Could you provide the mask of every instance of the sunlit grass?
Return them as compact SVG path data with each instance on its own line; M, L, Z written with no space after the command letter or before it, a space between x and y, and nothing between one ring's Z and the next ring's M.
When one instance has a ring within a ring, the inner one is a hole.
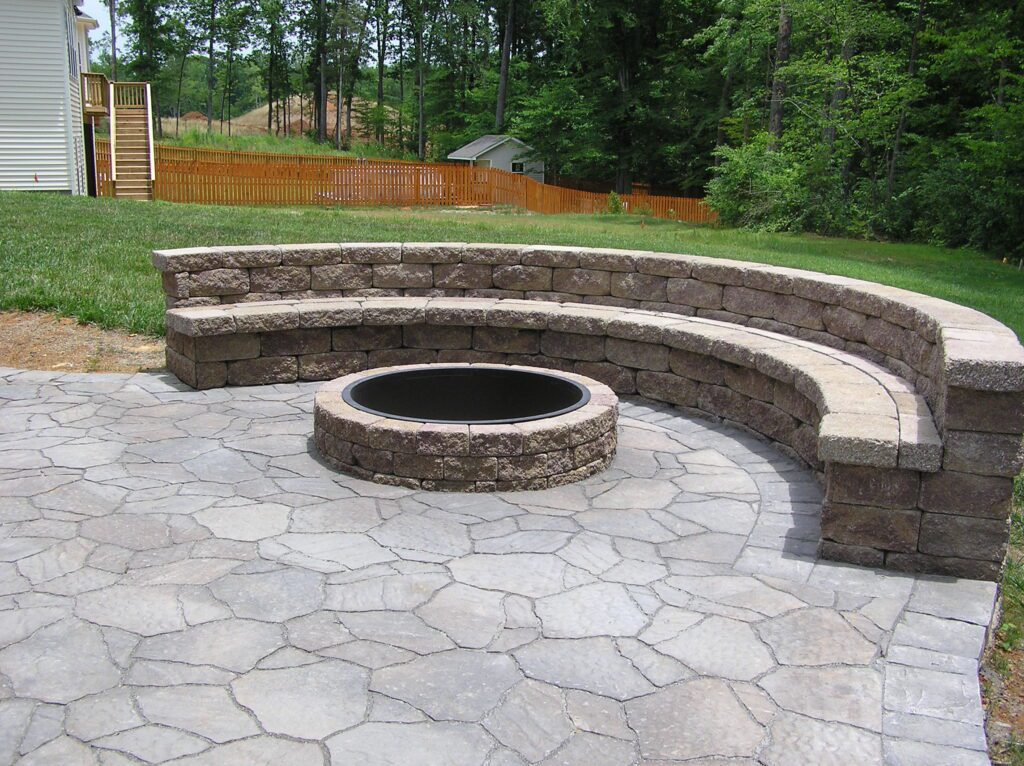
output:
M94 199L39 193L0 192L0 307L52 311L104 326L154 334L162 333L164 304L159 277L148 256L152 249L203 245L335 241L476 241L604 246L706 255L777 264L861 278L923 292L980 309L1024 334L1024 273L978 252L909 244L891 244L844 239L762 233L698 226L630 216L540 216L508 211L494 212L416 209L292 208L223 207Z

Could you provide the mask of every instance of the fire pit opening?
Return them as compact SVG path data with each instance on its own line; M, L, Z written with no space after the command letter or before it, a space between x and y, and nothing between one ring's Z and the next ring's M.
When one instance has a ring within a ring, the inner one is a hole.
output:
M585 386L561 376L532 370L435 365L428 368L387 371L352 382L341 391L344 401L357 409L394 419L432 423L481 424L517 423L553 417L581 408L590 401L590 392Z

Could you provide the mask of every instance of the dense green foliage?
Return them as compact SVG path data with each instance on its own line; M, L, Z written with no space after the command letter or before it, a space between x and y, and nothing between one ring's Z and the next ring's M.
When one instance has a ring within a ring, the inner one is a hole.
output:
M539 243L639 249L741 259L844 275L902 287L972 306L1002 321L1024 337L1024 273L975 251L911 244L890 244L847 239L694 226L633 215L547 216L472 211L329 208L233 208L155 202L146 203L34 193L0 192L0 308L53 311L105 326L155 334L162 332L164 304L159 276L149 261L151 249L211 245L281 242L352 241L458 241ZM73 235L54 221L74 221Z
M536 148L552 176L580 177L623 192L639 181L663 191L709 196L725 222L772 230L810 231L974 246L1014 258L1024 255L1024 5L1011 0L686 0L183 0L119 0L121 31L130 45L123 71L153 81L160 110L166 116L199 110L215 123L267 103L265 128L276 135L303 132L346 148L362 134L393 152L442 159L450 150L487 132L511 131ZM334 122L339 90L343 117ZM347 126L354 112L355 136Z

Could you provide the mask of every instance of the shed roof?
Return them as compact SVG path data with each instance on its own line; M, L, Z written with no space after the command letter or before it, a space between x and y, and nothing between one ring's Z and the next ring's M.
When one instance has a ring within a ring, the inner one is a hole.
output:
M532 148L513 136L489 134L481 137L455 150L448 155L448 159L457 160L474 160L495 148L509 141L513 141L531 150Z

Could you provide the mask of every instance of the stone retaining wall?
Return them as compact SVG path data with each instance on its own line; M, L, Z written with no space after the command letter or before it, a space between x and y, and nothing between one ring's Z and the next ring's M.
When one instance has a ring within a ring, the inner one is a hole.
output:
M705 317L790 335L846 351L884 365L911 384L928 400L940 429L966 433L957 437L966 449L986 449L990 441L1006 448L1009 440L994 435L1024 432L1024 353L1012 331L980 312L931 297L855 279L737 261L664 253L571 247L452 243L328 243L181 249L153 252L153 262L162 273L168 308L266 300L356 296L432 296L527 299L607 305ZM978 440L971 432L989 435Z
M746 426L819 470L827 488L819 550L824 557L876 566L996 579L1005 551L1012 478L1020 468L1020 431L1010 433L1020 396L1008 391L978 393L983 402L1000 401L1007 414L1001 418L969 412L971 397L943 399L954 404L941 441L924 400L898 377L852 353L754 328L738 328L715 321L647 311L505 299L417 299L409 297L286 301L177 309L167 312L168 365L183 381L200 388L325 379L372 367L439 362L512 363L565 370L602 380L618 393L631 393ZM1010 365L999 361L1007 387L1016 376ZM959 431L949 424L985 425L991 430ZM995 380L985 360L978 361L986 381Z

